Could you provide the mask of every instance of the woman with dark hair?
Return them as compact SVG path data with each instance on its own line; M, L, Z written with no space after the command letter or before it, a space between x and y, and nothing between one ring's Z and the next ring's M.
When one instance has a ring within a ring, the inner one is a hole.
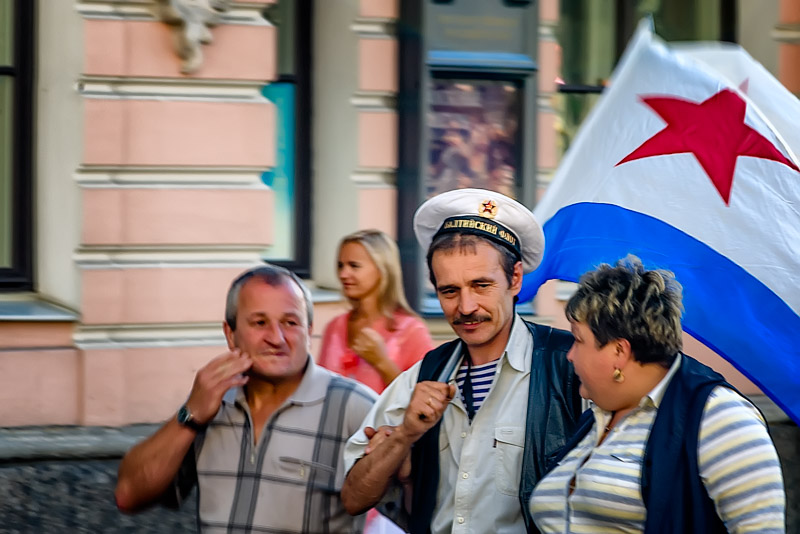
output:
M785 494L778 456L761 413L713 370L682 353L682 289L670 271L646 270L638 258L629 255L614 267L604 264L582 277L577 291L567 303L566 312L575 340L568 357L581 381L580 394L591 401L591 411L585 412L579 429L547 476L538 483L531 497L531 514L542 533L746 533L785 533Z

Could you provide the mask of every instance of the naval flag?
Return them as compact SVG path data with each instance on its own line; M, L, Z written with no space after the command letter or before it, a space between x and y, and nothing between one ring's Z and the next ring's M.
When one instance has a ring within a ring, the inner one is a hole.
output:
M577 281L581 274L604 262L612 263L632 252L648 267L672 270L684 289L684 330L730 361L800 424L800 174L796 155L800 149L800 102L739 47L716 45L669 47L652 34L648 24L641 24L606 89L581 128L534 213L544 224L546 243L542 265L524 279L521 301L532 298L540 285L548 279Z

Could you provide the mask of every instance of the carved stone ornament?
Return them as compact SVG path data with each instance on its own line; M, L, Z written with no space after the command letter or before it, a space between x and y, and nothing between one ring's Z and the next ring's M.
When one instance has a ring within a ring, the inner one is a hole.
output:
M220 22L222 13L229 9L231 0L156 0L157 16L164 22L174 27L175 48L178 55L183 61L181 69L182 74L190 74L196 72L203 63L203 55L201 45L212 43L212 34L208 28Z

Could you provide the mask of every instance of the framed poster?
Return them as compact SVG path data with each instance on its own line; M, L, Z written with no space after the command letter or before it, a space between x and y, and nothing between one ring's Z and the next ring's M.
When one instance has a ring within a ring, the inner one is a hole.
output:
M424 195L428 198L449 190L473 187L493 190L514 198L519 197L521 134L519 126L522 91L519 83L509 80L438 78L431 78L429 82L429 108L426 114L426 123L428 130L428 166L424 175Z

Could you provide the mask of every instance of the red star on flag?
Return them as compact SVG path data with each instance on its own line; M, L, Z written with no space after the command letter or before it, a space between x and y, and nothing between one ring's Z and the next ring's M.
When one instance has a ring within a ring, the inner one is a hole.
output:
M745 123L746 103L739 95L727 88L700 103L673 97L642 97L642 101L666 122L667 126L649 139L620 161L617 165L643 158L681 153L693 153L724 201L728 205L738 156L750 156L780 162L797 171L798 167L781 153L769 140Z

